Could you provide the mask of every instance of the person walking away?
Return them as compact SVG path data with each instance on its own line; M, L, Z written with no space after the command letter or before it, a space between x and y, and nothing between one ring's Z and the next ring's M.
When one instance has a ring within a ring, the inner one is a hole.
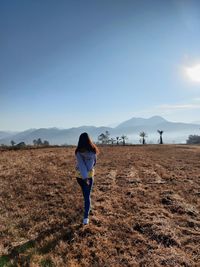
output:
M97 154L99 154L99 151L97 147L92 141L87 132L81 134L79 138L77 148L76 146L75 154L77 162L76 168L77 172L76 178L78 183L80 186L83 194L84 200L84 213L83 224L85 225L89 223L89 216L91 204L91 191L93 186L94 178L94 167L96 164L97 158Z

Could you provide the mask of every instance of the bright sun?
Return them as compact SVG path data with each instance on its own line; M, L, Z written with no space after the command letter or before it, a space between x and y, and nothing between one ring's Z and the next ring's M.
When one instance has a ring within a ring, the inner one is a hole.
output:
M187 75L190 79L191 80L195 82L200 82L200 64L196 65L195 65L191 67L185 67L185 71Z

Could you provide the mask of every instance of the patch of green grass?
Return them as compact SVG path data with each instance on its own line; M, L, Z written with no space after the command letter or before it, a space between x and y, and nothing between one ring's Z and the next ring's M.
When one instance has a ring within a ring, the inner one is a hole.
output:
M31 249L34 248L35 244L35 242L31 240L32 241L29 241L22 245L18 246L14 248L13 253L19 255L17 254L22 254L26 252L26 251ZM9 256L7 255L2 255L4 256L0 256L0 267L14 267L18 265L11 263L11 260ZM30 262L30 260L32 256L32 254L23 256L23 261L28 262Z
M10 260L9 260L8 256L1 256L0 259L0 267L6 266L7 262L8 264Z
M51 259L47 258L48 259L42 259L40 263L40 266L43 267L54 267L55 266Z
M34 247L35 243L34 241L29 241L24 244L20 246L16 249L19 254L22 253L23 253L29 249Z
M13 267L14 265L10 263L10 261L9 257L5 255L6 256L1 256L0 259L0 267Z

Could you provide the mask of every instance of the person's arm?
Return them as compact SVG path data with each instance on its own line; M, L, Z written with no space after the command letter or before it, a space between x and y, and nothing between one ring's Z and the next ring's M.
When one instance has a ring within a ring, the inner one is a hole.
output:
M76 154L76 156L78 168L80 172L83 179L87 179L88 177L88 171L87 167L83 158L78 151Z
M90 154L86 162L86 164L88 171L92 170L96 163L97 158L96 160L96 154L94 153L90 153Z

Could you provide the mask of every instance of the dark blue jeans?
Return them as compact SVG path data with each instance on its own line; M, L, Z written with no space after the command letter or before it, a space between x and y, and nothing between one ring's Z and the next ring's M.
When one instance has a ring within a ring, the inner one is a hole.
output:
M91 199L90 196L93 184L93 178L89 178L89 185L82 179L81 178L77 178L77 181L80 186L81 187L84 199L84 218L88 218L90 210L91 203Z

